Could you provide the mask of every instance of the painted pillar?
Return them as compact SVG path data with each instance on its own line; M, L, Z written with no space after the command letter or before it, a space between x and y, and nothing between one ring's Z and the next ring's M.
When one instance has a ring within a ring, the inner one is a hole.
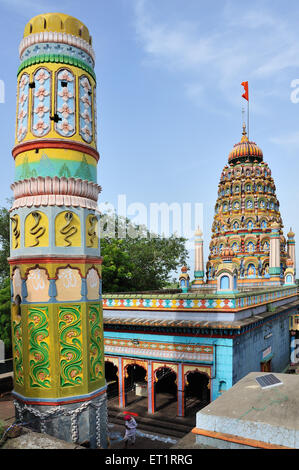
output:
M148 389L148 413L152 415L155 411L155 398L154 381L153 366L152 361L148 361L148 375L147 379Z
M204 281L204 266L203 245L202 232L198 229L195 233L195 267L194 274L195 280L193 283L193 287L200 286Z
M291 365L295 365L298 361L296 357L296 331L292 330L291 329L290 336L290 340L291 338L290 345L290 361Z
M124 372L123 361L122 357L120 357L118 358L119 364L118 368L119 374L118 372L119 388L119 407L121 408L125 408L126 404L125 389L125 379Z
M288 238L287 243L287 248L288 256L293 262L294 273L296 276L296 264L295 245L295 233L294 233L291 228L290 231L287 235Z
M184 417L185 413L185 404L184 389L185 383L183 369L183 364L179 362L178 367L178 372L177 391L177 395L178 411L177 415L180 417Z
M11 241L10 262L12 286L12 325L14 368L14 393L17 417L22 421L28 422L34 419L34 428L68 441L78 442L89 441L92 446L107 447L107 417L101 288L101 263L97 201L100 188L97 183L97 164L100 156L97 150L96 97L96 80L91 36L83 23L69 15L49 13L35 17L27 23L19 49L21 62L17 76L17 110L15 144L12 152L15 163L14 201L11 211Z
M272 223L271 227L270 240L270 251L269 268L269 272L271 280L271 284L275 285L279 285L281 283L280 276L280 270L281 272L280 264L280 226L276 223Z

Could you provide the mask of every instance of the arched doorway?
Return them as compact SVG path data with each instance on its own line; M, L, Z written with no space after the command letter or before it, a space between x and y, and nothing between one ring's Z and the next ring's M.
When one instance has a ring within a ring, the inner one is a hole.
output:
M208 375L200 371L194 370L195 371L190 371L185 374L185 415L187 416L199 410L205 406L210 402L210 391L209 386L210 380Z
M109 361L105 361L105 375L107 386L107 398L110 399L118 396L119 392L118 387L118 368L114 363Z
M147 373L146 369L142 366L136 363L133 363L126 366L125 383L126 405L129 405L137 400L139 401L143 399L147 396Z
M177 402L177 385L176 381L177 379L177 375L171 368L167 367L161 367L155 371L155 384L154 388L155 406L155 410L157 411L161 410L167 406ZM174 417L176 414L176 404L174 407Z

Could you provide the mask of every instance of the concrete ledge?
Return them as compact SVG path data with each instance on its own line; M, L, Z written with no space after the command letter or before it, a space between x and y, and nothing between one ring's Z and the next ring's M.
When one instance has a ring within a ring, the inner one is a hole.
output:
M1 449L85 449L81 445L69 443L46 434L41 434L30 430L26 428L22 428L22 433L19 437L11 438L7 438L7 439Z
M229 434L211 431L203 430L205 429L194 428L191 433L213 439L225 441L243 446L255 448L270 449L290 449L292 448L279 445L272 444L257 440L251 439Z

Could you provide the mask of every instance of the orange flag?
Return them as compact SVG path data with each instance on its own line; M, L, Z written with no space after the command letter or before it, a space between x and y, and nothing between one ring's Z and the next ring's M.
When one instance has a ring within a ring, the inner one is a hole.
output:
M244 87L244 91L245 91L242 95L242 97L248 101L249 101L248 83L248 81L244 82L243 82L240 84Z

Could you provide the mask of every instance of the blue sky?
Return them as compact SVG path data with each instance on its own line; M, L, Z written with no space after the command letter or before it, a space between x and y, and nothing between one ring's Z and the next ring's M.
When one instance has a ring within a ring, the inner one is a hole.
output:
M10 153L14 142L16 92L16 74L19 63L18 46L26 23L37 14L57 11L75 16L85 23L92 35L96 58L96 71L98 82L98 121L99 149L101 156L98 172L98 182L104 188L99 198L116 206L118 195L126 194L127 205L138 202L149 208L150 203L203 203L205 251L207 257L214 208L220 175L232 147L241 137L243 100L241 82L248 79L250 98L250 136L262 149L274 177L286 234L290 226L299 234L298 206L299 196L297 189L299 170L299 104L291 101L292 82L299 78L299 39L298 34L299 4L295 1L256 1L146 0L67 0L63 2L54 0L0 0L1 47L0 51L1 69L0 78L5 83L5 103L0 104L1 122L0 133L1 143L0 204L5 204L5 199L11 196L10 184L14 177L14 163Z

